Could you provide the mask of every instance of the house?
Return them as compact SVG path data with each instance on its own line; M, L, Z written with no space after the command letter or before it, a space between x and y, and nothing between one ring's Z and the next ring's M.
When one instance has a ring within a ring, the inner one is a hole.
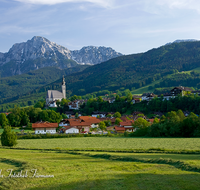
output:
M144 100L148 101L149 99L150 94L151 95L155 95L152 93L143 93L141 99L142 97L142 101L146 101Z
M124 133L125 132L125 128L124 127L120 127L116 126L114 127L116 132L119 133Z
M181 87L176 87L174 88L170 91L172 96L176 96L180 94L182 95L180 96L184 96L185 94L194 91L190 88L186 87L179 86Z
M74 115L76 114L72 111L66 111L65 114L68 118L71 118L72 115Z
M87 116L82 116L78 117L80 118L82 123L86 122L84 123L90 123L90 126L93 128L97 128L98 127L98 123L100 123L100 120L95 117Z
M200 91L198 90L190 92L195 95L198 94L196 95L200 96Z
M98 117L99 116L101 118L105 118L107 114L107 112L93 111L91 116L94 117Z
M130 132L134 132L135 130L133 126L131 125L135 122L132 120L127 120L129 121L121 122L120 123L120 127L124 127L125 129L125 131Z
M158 95L159 98L163 97L163 101L166 100L168 100L175 97L172 93L166 93Z
M58 101L56 100L54 101L52 101L48 103L48 107L57 107L56 101Z
M110 126L106 127L106 130L109 131L114 131L115 126Z
M46 100L46 104L49 108L50 106L53 107L57 107L56 102L57 100L61 101L62 99L66 99L66 88L64 76L63 75L62 88L62 92L55 90L48 90L47 93Z
M69 134L78 134L79 133L79 129L77 127L73 127L67 126L65 127L64 128L64 133Z
M132 102L134 104L142 102L139 100L141 99L134 98L133 97Z
M114 103L115 102L115 98L111 98L109 101L109 103Z
M98 123L101 121L95 117L85 116L80 116L79 118L75 119L68 119L62 120L59 124L59 126L66 127L64 128L74 127L78 129L79 131L79 133L86 132L88 133L90 130L90 128L96 128L98 127Z
M48 134L46 133L55 134L56 132L56 128L58 128L58 123L41 122L40 122L36 122L38 123L34 123L33 122L32 127L35 131L35 134Z
M68 103L69 109L72 110L78 110L80 108L80 104L79 100L75 100L73 101Z
M75 100L73 101L68 103L69 109L72 110L78 110L82 104L87 102L87 100Z

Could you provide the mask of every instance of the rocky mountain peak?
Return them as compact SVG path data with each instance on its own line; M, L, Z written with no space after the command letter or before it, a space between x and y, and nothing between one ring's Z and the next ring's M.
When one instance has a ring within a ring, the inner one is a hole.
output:
M68 68L74 66L78 64L89 64L94 65L108 60L115 57L122 55L123 54L118 53L111 48L101 47L90 46L84 47L79 50L71 51L64 47L52 42L45 38L40 36L35 36L31 39L26 42L18 43L14 44L7 53L0 53L0 65L0 70L5 70L1 68L4 66L10 73L10 75L14 75L23 73L27 72L31 69L32 70L44 67L51 66L55 66L61 69ZM1 71L1 76L6 76L2 73ZM10 66L7 65L10 64Z
M77 61L80 64L100 64L98 63L104 62L112 58L114 58L122 55L122 54L117 52L111 48L110 47L106 47L86 46L79 50L71 51L72 56L73 60Z

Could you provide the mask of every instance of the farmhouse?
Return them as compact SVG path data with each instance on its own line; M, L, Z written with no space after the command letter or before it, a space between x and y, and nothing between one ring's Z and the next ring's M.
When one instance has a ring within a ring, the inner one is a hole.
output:
M101 118L105 118L107 114L107 112L93 111L92 113L92 117L98 117L99 116Z
M153 93L143 93L142 96L142 101L147 100L145 101L149 101L155 97L157 96Z
M190 88L186 87L179 86L181 87L176 87L171 90L171 95L174 96L178 96L176 95L181 94L181 96L185 96L183 95L189 92L190 92L194 91Z
M124 127L120 127L116 126L114 127L117 133L124 133L125 132L125 128Z
M78 134L79 133L79 129L77 127L73 127L68 126L64 127L64 131L63 129L64 133L69 134Z
M55 134L56 132L56 128L58 128L58 123L54 123L42 122L36 122L38 123L34 123L33 122L32 127L35 131L35 134L48 134L46 133Z
M82 104L87 102L87 100L75 100L73 101L68 103L69 109L72 110L78 110Z
M124 127L125 129L125 131L130 132L134 132L135 130L132 125L134 122L135 121L129 120L128 120L124 122L120 122L120 127Z
M100 120L94 117L86 116L81 116L77 119L66 119L62 120L59 124L59 126L66 127L64 128L69 129L69 127L73 127L79 130L79 133L85 132L89 132L90 130L90 128L94 128L98 127L98 122L99 124Z

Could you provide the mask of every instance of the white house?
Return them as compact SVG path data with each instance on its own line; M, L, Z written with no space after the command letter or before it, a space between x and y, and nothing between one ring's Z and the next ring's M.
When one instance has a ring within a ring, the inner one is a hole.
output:
M71 109L78 110L80 106L79 101L80 100L76 100L72 102L70 102L68 103L69 109Z
M58 128L58 123L54 123L42 122L37 122L39 123L34 123L33 122L32 127L35 131L35 134L47 134L47 133L51 134L55 134L56 132L56 128Z
M98 117L99 116L101 118L105 118L107 114L107 112L93 111L91 116L94 117Z
M143 93L142 97L142 101L145 101L143 100L149 101L155 97L156 95L152 93Z
M171 98L175 98L175 96L174 96L170 93L166 93L164 94L163 95L163 102L166 98L166 100L170 100ZM160 97L161 97L161 96L160 95Z
M77 127L71 127L69 126L64 128L66 129L65 132L67 134L78 134L79 133L79 129L75 128Z
M56 101L52 101L48 103L48 106L51 107L57 107Z

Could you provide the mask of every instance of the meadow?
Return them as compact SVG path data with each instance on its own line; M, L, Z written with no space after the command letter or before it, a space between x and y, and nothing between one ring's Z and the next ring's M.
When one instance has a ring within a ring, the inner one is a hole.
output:
M138 149L155 149L178 150L200 150L200 138L143 138L111 137L78 137L80 138L76 138L42 139L22 139L18 140L17 148L29 148L52 149L57 148L64 149L104 149L111 150L115 149L115 150Z
M200 189L200 139L198 138L125 138L95 137L82 137L78 138L50 139L36 139L18 140L18 145L11 149L0 146L0 176L5 175L0 178L0 189L5 190L9 189L16 190L26 189L31 190L37 189L46 190L57 190L55 189L72 190L76 189L83 190L141 190L145 189L160 190L193 190ZM199 152L195 154L169 153L165 152L161 153L141 153L119 152L125 150L139 150L145 150L150 149L154 150L161 149L178 151L181 150L195 150ZM13 169L16 174L22 171L22 175L27 171L27 177L23 178L16 177L10 178L8 169ZM33 177L34 173L33 169L37 169L37 175L50 175L52 178L37 177ZM117 152L110 152L114 150Z

